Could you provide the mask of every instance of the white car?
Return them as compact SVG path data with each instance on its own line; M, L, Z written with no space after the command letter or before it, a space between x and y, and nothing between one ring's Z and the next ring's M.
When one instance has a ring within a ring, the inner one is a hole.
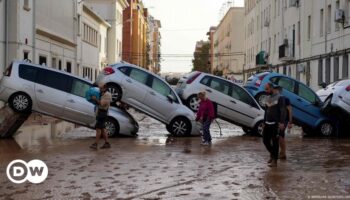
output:
M140 111L156 119L165 124L167 129L171 134L179 136L186 135L199 135L199 130L195 121L195 116L193 112L185 106L184 106L176 93L167 82L157 75L150 72L140 67L124 62L120 62L106 67L99 75L96 82L101 82L106 84L109 91L112 94L113 102L120 100Z
M248 133L252 132L258 134L262 134L262 126L265 112L251 95L251 94L242 87L230 81L214 75L195 71L181 78L177 84L176 91L184 102L192 111L197 112L199 105L199 100L197 97L198 92L202 91L206 91L208 98L216 104L217 117L242 127L244 131Z
M348 80L343 80L330 84L322 89L321 89L316 92L317 94L324 103L323 108L322 107L323 112L327 112L329 111L331 107L337 107L350 114L350 79L346 79Z
M94 105L85 99L85 93L92 85L92 83L68 73L42 66L20 61L16 61L11 64L9 68L5 71L4 76L0 82L0 100L8 103L11 108L17 112L27 112L35 111L91 128L95 127L95 118ZM120 134L130 135L134 136L139 130L138 124L130 114L118 108L111 108L108 113L108 118L106 122L106 130L111 137Z

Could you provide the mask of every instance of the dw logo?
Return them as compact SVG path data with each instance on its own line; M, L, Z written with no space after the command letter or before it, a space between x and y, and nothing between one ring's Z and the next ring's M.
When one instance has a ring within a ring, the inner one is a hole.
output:
M27 163L25 161L17 159L18 160L13 160L7 167L6 171L8 179L14 183L18 184L23 183L27 180L32 183L37 184L42 182L47 178L48 174L48 168L46 164L43 161L35 159Z

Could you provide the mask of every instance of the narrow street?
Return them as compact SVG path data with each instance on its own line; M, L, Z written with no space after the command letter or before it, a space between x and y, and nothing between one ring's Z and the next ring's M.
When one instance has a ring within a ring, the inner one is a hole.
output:
M25 183L17 185L8 180L5 173L0 173L0 199L61 199L66 197L70 199L204 199L305 199L309 198L318 199L324 195L339 197L333 199L344 199L349 198L350 190L349 172L348 167L350 163L350 139L302 138L299 130L295 128L287 138L288 152L286 161L280 161L277 168L270 169L266 164L268 155L259 137L243 135L240 128L221 121L222 137L216 122L211 129L213 136L213 145L209 147L200 146L199 137L177 138L169 137L163 126L153 119L137 114L141 129L137 138L111 138L112 149L94 151L88 148L93 141L94 131L86 128L76 128L67 122L56 122L58 126L53 126L50 120L40 123L43 119L31 117L27 123L20 129L14 139L0 140L0 172L5 172L7 164L15 158L26 160L41 159L47 164L49 171L48 177L44 183L38 184Z

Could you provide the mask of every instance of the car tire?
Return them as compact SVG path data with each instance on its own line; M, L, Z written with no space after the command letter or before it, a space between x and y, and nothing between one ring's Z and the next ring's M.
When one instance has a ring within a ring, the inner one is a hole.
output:
M197 112L199 108L199 104L200 100L198 99L197 95L193 95L191 96L187 99L186 104L193 112Z
M169 125L169 131L172 135L177 136L189 136L191 132L191 124L189 120L187 118L183 117L178 117L174 119L173 119Z
M119 135L120 127L118 121L110 117L108 117L105 123L106 127L105 129L108 135L108 137L115 137Z
M318 134L322 135L320 136L328 137L333 136L336 132L336 128L333 123L332 123L328 121L324 121L318 126L317 130Z
M321 109L322 113L326 114L330 114L328 113L330 112L332 108L331 103L332 99L332 95L328 96L324 102L324 103Z
M265 108L265 104L263 103L264 99L267 99L265 98L269 95L265 92L261 92L263 93L259 93L259 94L255 96L255 98L259 105L263 108Z
M112 97L112 102L110 103L114 104L118 101L120 101L122 97L122 90L120 86L116 84L107 84L107 91L111 93Z
M256 123L253 130L253 133L258 136L262 137L263 135L263 130L264 122L262 121L260 121Z
M23 113L30 113L32 108L32 101L29 95L28 95L24 93L20 92L12 95L9 99L9 104L12 109L16 112Z

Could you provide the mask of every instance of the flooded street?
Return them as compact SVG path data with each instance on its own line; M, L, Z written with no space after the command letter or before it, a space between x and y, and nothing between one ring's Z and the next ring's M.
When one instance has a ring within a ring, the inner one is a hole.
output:
M335 139L315 138L303 138L299 129L293 130L291 135L287 135L287 161L279 161L277 169L266 167L269 156L262 143L261 138L243 135L243 131L239 127L220 121L222 136L216 122L212 127L213 143L211 147L200 146L200 141L199 137L177 138L169 137L163 125L152 119L139 115L136 119L141 121L139 136L135 138L114 138L110 140L112 149L92 151L89 146L93 141L94 131L86 128L77 128L70 123L48 121L43 123L36 120L22 127L14 139L0 140L0 199L327 199L350 199L350 139L346 138ZM45 182L37 185L31 183L15 184L10 182L6 176L6 167L13 159L21 159L27 161L34 159L41 159L48 165L49 175Z

